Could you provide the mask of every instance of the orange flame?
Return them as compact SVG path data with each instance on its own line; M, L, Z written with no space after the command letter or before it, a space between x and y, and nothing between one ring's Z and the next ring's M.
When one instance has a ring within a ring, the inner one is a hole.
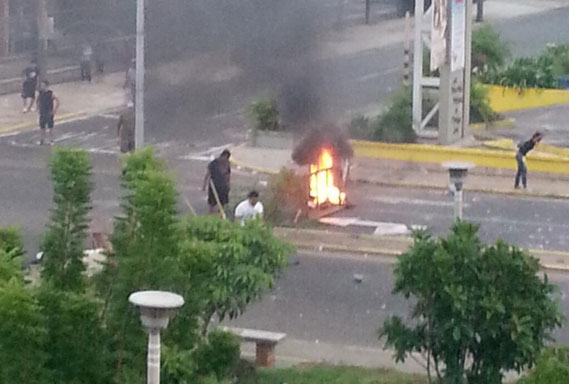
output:
M340 191L336 184L333 170L334 166L334 160L329 150L323 149L317 164L310 164L310 196L313 203L317 206L328 202L334 205L342 205L345 203L346 197L345 193Z

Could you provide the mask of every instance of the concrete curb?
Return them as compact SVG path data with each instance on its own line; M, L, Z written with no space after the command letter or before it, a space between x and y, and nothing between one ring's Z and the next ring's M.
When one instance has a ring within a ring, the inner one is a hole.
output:
M392 265L395 263L399 255L403 253L402 249L385 248L381 246L371 248L371 247L348 246L340 244L333 244L338 237L337 232L309 229L295 229L276 227L276 231L292 233L294 231L300 231L318 236L329 238L329 242L323 243L316 246L298 239L293 236L282 236L283 240L291 241L299 249L320 252L345 253L376 257L386 257ZM378 243L385 242L400 243L403 249L407 249L412 242L412 237L405 237L375 236L374 240ZM569 259L569 252L555 251L535 250L529 249L528 252L535 257L539 258L543 256L552 256ZM541 263L543 270L559 272L569 272L569 265L554 263ZM358 235L359 237L374 238L372 235Z
M563 200L569 200L569 194L560 194L531 192L516 190L509 191L494 189L474 188L465 186L465 191L470 192L490 194L496 195L511 196L532 197L545 198ZM388 182L372 181L360 179L355 179L354 181L359 183L376 185L380 186L400 188L426 189L443 191L448 190L448 186L442 186L416 183L394 182ZM232 156L230 160L232 164L243 169L263 174L272 175L278 174L278 170L248 164Z

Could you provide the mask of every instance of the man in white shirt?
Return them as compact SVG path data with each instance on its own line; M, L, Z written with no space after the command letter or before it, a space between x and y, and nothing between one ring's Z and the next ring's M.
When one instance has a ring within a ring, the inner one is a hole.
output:
M259 199L259 194L255 191L251 191L249 194L247 199L238 204L235 210L235 219L241 221L241 225L244 225L245 221L249 219L258 217L262 219L263 213L263 206Z

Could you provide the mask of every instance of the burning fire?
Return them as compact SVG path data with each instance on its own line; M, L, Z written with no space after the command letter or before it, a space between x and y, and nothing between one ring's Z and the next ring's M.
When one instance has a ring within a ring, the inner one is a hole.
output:
M346 194L340 190L336 184L334 170L340 168L335 167L333 157L328 149L323 149L318 160L318 164L310 164L310 197L314 206L319 206L327 202L334 205L344 205L346 200Z

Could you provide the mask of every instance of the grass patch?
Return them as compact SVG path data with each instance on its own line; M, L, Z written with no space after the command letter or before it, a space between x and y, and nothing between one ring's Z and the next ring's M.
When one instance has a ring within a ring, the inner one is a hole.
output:
M259 371L259 384L368 384L426 384L427 380L426 376L406 374L390 370L373 369L369 369L354 367L334 367L322 365L306 365L293 368L285 369L267 369Z

